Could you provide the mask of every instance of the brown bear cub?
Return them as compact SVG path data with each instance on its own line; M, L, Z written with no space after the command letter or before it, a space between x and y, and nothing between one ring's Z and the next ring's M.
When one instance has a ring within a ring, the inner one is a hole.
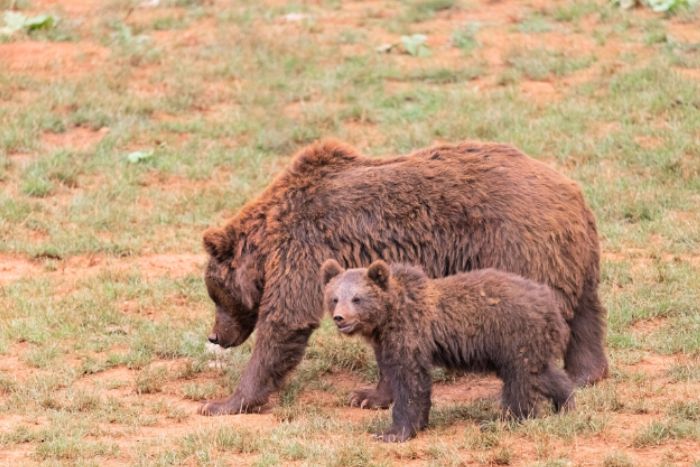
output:
M483 269L432 280L419 268L400 264L389 266L379 259L366 268L343 270L335 260L327 260L322 267L322 280L325 286L324 305L342 334L362 334L375 348L380 372L388 378L394 399L392 426L378 437L384 441L395 442L405 441L427 426L431 402L431 365L454 369L495 372L503 382L502 403L505 414L519 419L536 415L536 403L539 394L551 400L556 410L574 408L573 382L555 362L564 355L570 332L563 316L566 305L550 288L513 274L493 269Z

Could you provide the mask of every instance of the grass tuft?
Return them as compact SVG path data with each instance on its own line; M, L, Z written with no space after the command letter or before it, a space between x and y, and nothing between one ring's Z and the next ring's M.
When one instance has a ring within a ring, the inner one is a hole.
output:
M556 77L566 76L576 71L589 67L594 61L594 57L581 57L573 58L562 52L541 48L539 49L513 49L508 55L506 60L514 69L530 79L538 81L547 80Z
M160 392L168 380L168 370L164 367L147 367L139 371L136 381L136 385L135 389L137 394L150 394Z

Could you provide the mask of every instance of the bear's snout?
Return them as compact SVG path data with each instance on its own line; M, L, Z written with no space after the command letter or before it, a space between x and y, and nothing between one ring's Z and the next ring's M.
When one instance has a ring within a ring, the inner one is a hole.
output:
M213 333L214 334L210 334L208 337L209 342L213 344L218 344L218 338L217 334Z
M346 334L351 334L355 329L356 322L352 319L348 320L344 314L336 312L333 316L333 320L335 323L339 331Z

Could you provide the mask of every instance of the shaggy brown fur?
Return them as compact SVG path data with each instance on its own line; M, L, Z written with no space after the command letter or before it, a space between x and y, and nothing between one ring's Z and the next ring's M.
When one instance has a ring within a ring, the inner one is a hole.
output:
M323 281L326 285L324 304L340 331L349 335L357 333L366 338L377 350L379 368L388 380L395 401L392 427L379 436L385 441L405 441L427 425L431 402L430 398L432 382L430 371L432 365L462 370L495 371L504 382L502 399L505 412L519 419L536 415L537 394L552 399L556 410L573 408L573 384L564 371L557 367L556 360L563 356L570 333L563 316L566 306L558 295L545 285L538 284L516 275L488 268L430 281L421 269L404 265L392 265L391 269L381 260L372 263L368 269L352 269L344 271L336 261L330 259L322 267Z
M252 356L232 397L207 403L201 410L205 415L257 410L302 358L308 338L322 317L322 295L318 269L325 258L336 258L346 267L368 266L375 259L419 264L431 278L493 266L552 286L564 299L572 335L566 357L566 371L582 385L605 377L607 364L603 346L605 312L598 299L599 249L594 219L575 183L508 145L469 143L425 149L404 157L373 159L363 157L339 142L325 141L302 150L283 173L256 199L248 203L225 227L209 229L204 235L204 246L211 256L204 279L217 311L211 341L226 347L240 344L257 328L257 338ZM353 400L368 407L386 407L392 402L389 389L381 375L377 390L358 391Z

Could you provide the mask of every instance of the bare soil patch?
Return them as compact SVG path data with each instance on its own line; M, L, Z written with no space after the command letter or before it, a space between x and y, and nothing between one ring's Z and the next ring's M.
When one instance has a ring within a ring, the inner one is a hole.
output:
M26 74L50 80L55 80L87 74L103 64L109 53L107 49L92 42L85 41L65 43L61 42L48 42L20 41L0 44L0 61L7 72Z
M22 279L34 277L41 274L56 278L67 279L81 279L89 275L94 275L104 271L120 272L136 270L146 277L181 277L201 271L206 260L205 254L161 254L122 258L117 258L100 255L76 256L56 262L51 270L45 271L40 262L13 255L0 255L0 286Z
M55 133L47 132L42 135L42 143L45 148L49 150L66 149L84 151L93 148L109 132L108 128L103 128L96 131L88 128L80 127L75 127L61 133Z
M39 273L41 270L40 266L35 263L31 262L24 258L18 256L8 255L0 255L0 285L6 284Z
M36 12L55 11L66 14L71 17L85 17L98 11L104 7L105 2L98 0L72 0L68 1L62 0L36 0L31 2L32 11Z

